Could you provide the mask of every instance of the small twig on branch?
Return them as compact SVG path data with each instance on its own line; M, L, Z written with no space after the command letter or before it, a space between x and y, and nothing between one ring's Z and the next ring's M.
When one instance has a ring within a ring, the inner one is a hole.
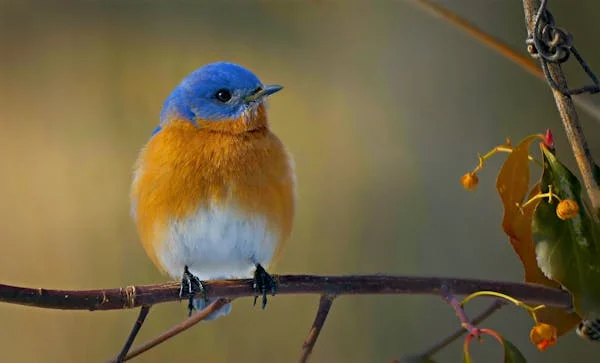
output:
M463 308L461 302L454 297L446 286L442 286L440 293L443 299L452 307L460 321L462 330L468 332L467 341L468 341L473 337L479 337L482 333L486 333L488 331L485 329L480 329L467 317L466 313ZM419 355L415 357L405 357L403 362L420 361L430 361L431 359L427 356L420 357ZM401 362L398 360L393 360L390 362Z
M594 162L585 137L571 96L560 90L568 90L568 85L559 61L551 61L545 59L541 49L530 49L530 51L535 52L540 55L539 57L542 68L547 69L546 79L552 90L555 100L566 134L567 138L570 143L586 189L589 198L596 213L600 208L600 188L599 184L594 177ZM538 36L535 25L539 25L540 18L549 16L543 11L542 5L547 3L539 0L523 0L523 4L527 29L530 40ZM537 42L543 42L543 40L537 40ZM568 47L568 43L564 46Z
M466 295L482 290L498 292L535 305L541 304L566 309L571 309L571 296L567 292L534 284L457 278L374 275L328 276L305 275L278 275L278 294L321 294L344 295L371 294L418 294L439 295L441 286L446 286L453 295ZM180 300L180 282L175 281L162 284L98 290L56 290L27 288L0 284L0 302L4 302L46 308L80 310L111 310L131 308ZM255 295L252 279L240 279L236 280L219 280L203 282L207 298L228 298L251 297Z
M480 330L470 320L467 316L461 304L450 292L447 288L443 287L440 292L444 300L452 307L455 312L461 323L462 328L466 330L470 335L476 336L480 336Z
M139 314L127 340L124 346L115 361L118 363L123 362L136 337L144 322L150 310L150 306L142 306L140 310Z
M412 355L404 357L400 362L409 361L424 361L440 351L468 332L462 327L460 327L451 334L438 342L423 352L417 355ZM501 300L495 300L492 304L474 318L471 320L472 324L477 325L495 313L502 307L507 304Z
M334 295L321 295L317 312L316 316L308 335L303 345L302 350L302 354L299 360L300 363L305 363L307 362L319 336L323 326L325 322L335 297Z
M439 17L447 21L452 25L465 32L492 50L521 67L542 81L546 81L545 75L539 66L529 57L519 52L499 39L492 36L465 19L435 1L429 0L411 0L429 13ZM584 95L578 95L573 98L575 103L596 120L600 124L600 108L589 98L584 97Z
M209 305L204 309L189 317L182 322L174 326L153 339L134 348L122 361L127 361L147 351L186 330L208 317L212 313L218 310L232 300L230 299L218 299ZM116 363L118 358L114 358L108 361L111 363Z

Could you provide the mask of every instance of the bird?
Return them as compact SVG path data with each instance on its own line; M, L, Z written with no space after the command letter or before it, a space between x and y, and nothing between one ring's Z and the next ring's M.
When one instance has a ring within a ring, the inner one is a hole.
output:
M196 292L206 292L201 281L218 279L253 278L254 302L261 295L263 310L267 302L267 293L276 295L276 280L265 270L280 253L292 230L296 201L296 183L295 166L292 156L280 139L271 131L268 120L267 99L284 87L263 84L255 74L240 65L227 62L215 62L203 66L190 73L177 85L164 101L159 123L140 152L135 163L130 193L131 211L142 246L149 257L159 270L174 279L181 279L180 298L187 294L189 314L194 310L201 310L218 298L195 297ZM211 314L208 321L231 312L231 305L227 304Z

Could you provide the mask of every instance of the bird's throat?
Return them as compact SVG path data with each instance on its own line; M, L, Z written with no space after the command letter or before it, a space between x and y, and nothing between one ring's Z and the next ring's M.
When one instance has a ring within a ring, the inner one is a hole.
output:
M234 134L239 134L264 128L268 128L268 122L266 109L264 104L262 103L257 106L248 110L238 117L233 119L218 121L197 120L197 124L202 128L206 130Z

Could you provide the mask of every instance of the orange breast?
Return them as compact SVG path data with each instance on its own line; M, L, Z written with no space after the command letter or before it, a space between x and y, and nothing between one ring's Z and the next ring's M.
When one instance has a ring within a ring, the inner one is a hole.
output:
M156 255L156 247L162 242L161 233L168 220L185 218L207 203L224 203L234 202L240 210L251 215L259 214L266 218L269 230L279 232L280 238L276 255L291 232L295 198L295 181L292 163L281 141L265 127L238 133L229 133L207 128L199 128L186 121L173 121L166 126L148 142L138 158L136 174L131 193L135 208L135 217L140 238L146 251L155 264L162 269Z

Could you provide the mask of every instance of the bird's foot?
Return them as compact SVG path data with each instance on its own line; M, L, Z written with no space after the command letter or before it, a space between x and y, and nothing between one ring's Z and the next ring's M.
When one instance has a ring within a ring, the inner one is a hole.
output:
M202 298L206 300L206 291L202 283L199 278L192 274L189 270L187 264L184 268L184 271L181 282L179 296L181 300L186 294L188 297L188 316L190 316L195 308L193 303L195 296L198 291L202 296Z
M266 271L260 264L257 264L254 274L253 288L255 292L254 301L254 305L256 305L257 298L262 295L262 308L265 309L267 302L267 293L271 292L271 295L275 295L277 289L277 285L275 279L269 274Z

